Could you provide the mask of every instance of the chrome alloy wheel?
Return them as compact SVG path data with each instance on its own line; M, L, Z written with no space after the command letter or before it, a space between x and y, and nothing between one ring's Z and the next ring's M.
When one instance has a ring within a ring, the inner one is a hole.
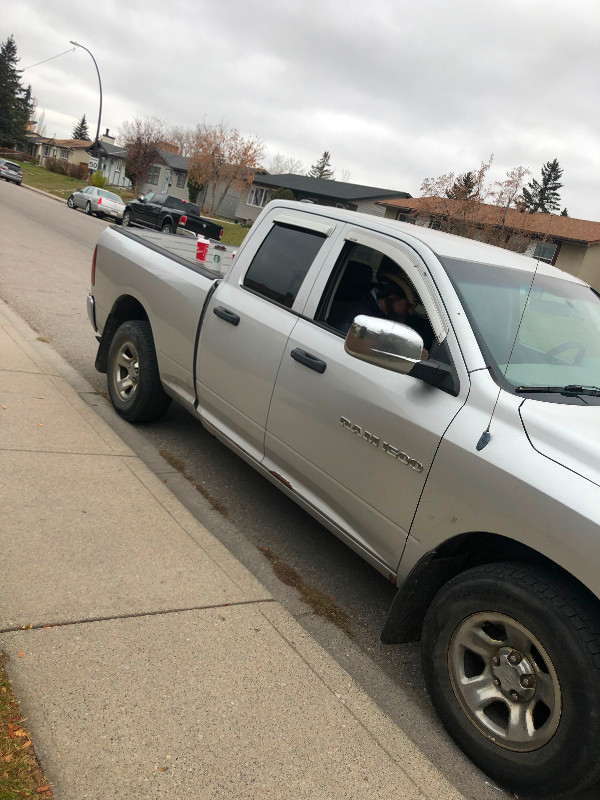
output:
M130 403L134 396L138 386L139 376L139 357L137 349L131 341L124 341L117 354L113 371L113 380L114 386L119 397L124 403Z
M485 736L499 746L518 752L531 752L547 744L557 731L561 715L562 702L560 685L556 671L545 649L536 637L523 625L509 616L492 612L481 612L465 618L454 631L448 650L448 669L453 691L463 711L472 724Z

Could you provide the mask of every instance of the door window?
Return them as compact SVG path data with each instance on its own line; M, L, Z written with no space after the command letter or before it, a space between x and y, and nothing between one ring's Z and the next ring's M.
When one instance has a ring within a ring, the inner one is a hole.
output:
M257 252L247 272L243 283L244 287L285 306L291 308L306 275L326 238L325 234L318 232L275 224Z
M434 332L421 299L414 286L401 266L388 256L376 249L360 244L348 244L343 250L318 307L316 318L342 334L346 334L355 316L361 314L398 321L414 329L423 338L425 349L429 352L435 340Z

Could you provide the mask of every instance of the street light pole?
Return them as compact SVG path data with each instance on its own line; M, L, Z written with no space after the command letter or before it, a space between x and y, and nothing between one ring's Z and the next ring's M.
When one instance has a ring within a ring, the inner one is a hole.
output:
M96 137L94 142L92 151L94 155L98 153L99 139L99 133L101 121L102 107L102 85L98 66L94 57L90 50L84 46L74 41L70 40L70 43L87 51L93 60L98 76L100 95L100 102Z

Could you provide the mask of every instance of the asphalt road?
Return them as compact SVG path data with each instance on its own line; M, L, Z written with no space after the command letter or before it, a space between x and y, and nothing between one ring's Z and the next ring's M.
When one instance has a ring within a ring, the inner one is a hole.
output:
M190 415L173 405L161 422L135 427L125 424L99 396L96 409L148 464L159 474L166 461L178 467L185 478L170 486L184 504L254 573L410 737L464 795L475 800L509 797L473 766L452 743L437 720L424 687L418 645L381 646L378 636L395 591L389 582L211 436ZM31 190L2 182L0 186L0 297L28 322L93 389L105 396L106 378L93 370L97 342L87 316L85 299L89 289L91 260L95 244L106 223ZM570 800L598 800L600 786Z

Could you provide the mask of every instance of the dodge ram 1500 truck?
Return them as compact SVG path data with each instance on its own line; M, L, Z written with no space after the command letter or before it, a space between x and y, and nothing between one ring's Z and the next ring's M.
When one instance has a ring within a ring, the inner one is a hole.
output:
M208 238L221 239L223 232L223 227L214 221L201 217L199 209L197 205L174 196L155 192L151 192L146 195L128 202L123 213L123 226L129 226L135 224L159 230L166 233L177 233L177 228Z
M264 209L224 275L211 260L193 263L137 236L134 231L109 228L102 233L94 257L88 311L99 340L96 368L107 375L109 394L117 412L131 423L159 418L175 398L208 429L399 587L381 636L387 644L421 640L424 675L436 709L453 738L485 772L520 795L565 793L592 784L600 775L600 298L589 286L547 264L502 249L425 228L343 210L276 200ZM412 309L405 323L352 311L367 298L376 299L382 273L394 275Z

